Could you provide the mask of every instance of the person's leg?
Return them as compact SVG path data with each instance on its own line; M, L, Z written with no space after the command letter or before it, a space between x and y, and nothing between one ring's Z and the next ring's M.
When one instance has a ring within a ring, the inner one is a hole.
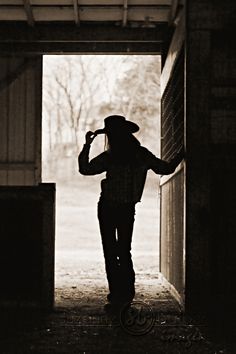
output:
M103 201L99 201L98 206L98 216L100 228L103 250L105 262L105 266L109 288L110 293L109 296L109 300L113 301L112 300L117 297L117 293L119 292L119 265L117 244L116 235L116 213L114 209Z
M121 289L121 295L124 300L131 301L135 294L135 273L133 267L131 252L131 246L133 230L134 219L135 211L135 205L127 205L129 206L124 206L120 208L119 212L118 223L118 253L120 268L120 276L122 280Z

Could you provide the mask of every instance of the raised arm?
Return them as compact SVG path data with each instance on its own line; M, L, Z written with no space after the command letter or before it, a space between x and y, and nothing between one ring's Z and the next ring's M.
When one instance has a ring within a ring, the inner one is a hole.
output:
M89 157L90 147L92 142L95 137L95 136L92 132L88 132L86 135L86 141L81 152L80 153L78 157L79 172L84 175L94 175L102 173L106 171L107 169L107 159L106 152L101 153L101 154L89 161Z

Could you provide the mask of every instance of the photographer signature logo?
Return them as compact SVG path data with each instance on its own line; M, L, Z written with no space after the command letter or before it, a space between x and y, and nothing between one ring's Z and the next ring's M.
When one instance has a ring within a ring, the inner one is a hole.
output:
M151 331L154 325L155 321L155 317L152 308L147 303L139 301L134 301L130 303L125 305L120 312L120 323L125 332L129 334L136 335L142 335L146 334Z

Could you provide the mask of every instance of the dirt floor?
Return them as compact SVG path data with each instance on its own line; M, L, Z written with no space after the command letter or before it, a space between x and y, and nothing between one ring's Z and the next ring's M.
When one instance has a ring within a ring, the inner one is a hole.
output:
M81 177L74 185L58 183L57 192L56 268L55 291L55 303L54 312L44 313L32 309L28 311L18 308L12 311L1 311L1 333L0 354L55 353L71 354L140 353L146 354L157 353L163 354L174 353L231 353L221 344L214 344L206 334L204 322L199 321L196 326L190 318L184 317L179 306L163 283L159 274L158 261L159 256L158 241L158 209L157 205L158 190L155 180L151 179L148 183L142 204L138 205L137 209L133 243L133 258L136 275L136 297L130 307L124 307L118 311L112 313L103 307L106 302L107 286L104 268L104 263L96 214L96 205L99 194L99 179L85 179Z
M1 317L2 326L0 350L0 354L24 354L31 353L44 354L48 353L79 354L133 353L152 354L159 354L206 353L213 354L234 353L234 351L229 351L221 344L213 343L206 334L206 326L200 322L196 326L191 319L184 317L178 305L168 291L162 284L161 279L157 277L148 279L144 277L137 285L137 294L135 300L130 308L125 307L114 313L109 312L104 309L107 291L106 283L102 277L81 280L77 286L57 288L56 305L53 312L45 313L34 311L26 311L18 308L15 312L2 312Z

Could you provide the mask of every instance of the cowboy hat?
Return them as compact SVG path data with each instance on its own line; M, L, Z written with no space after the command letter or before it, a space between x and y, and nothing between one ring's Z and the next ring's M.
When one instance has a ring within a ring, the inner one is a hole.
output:
M139 130L139 126L135 123L128 120L123 116L119 115L113 115L106 117L104 120L104 128L96 130L94 134L105 134L115 130L125 130L131 133L134 133L138 131Z

